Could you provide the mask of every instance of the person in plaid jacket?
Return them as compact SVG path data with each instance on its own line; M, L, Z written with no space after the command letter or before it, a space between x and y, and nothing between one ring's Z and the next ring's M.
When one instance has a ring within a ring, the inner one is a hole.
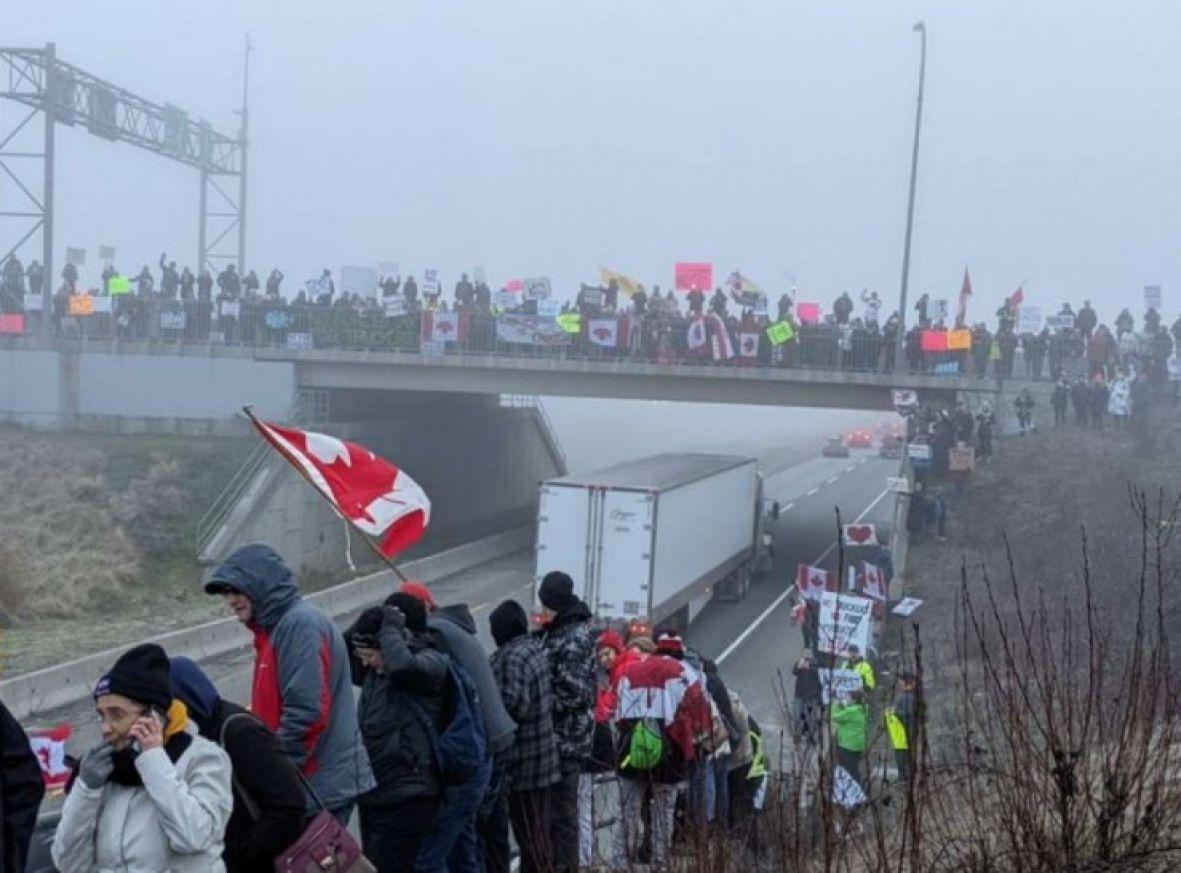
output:
M568 574L555 570L544 577L538 591L546 622L540 638L549 660L554 699L554 729L557 735L562 777L553 790L551 813L551 829L554 851L554 867L557 873L570 873L579 869L579 834L578 789L582 763L591 753L594 726L593 713L597 693L594 657L595 636L590 608L573 593L573 581Z
M517 724L515 742L506 763L509 815L515 837L521 852L521 873L552 870L553 858L548 810L552 788L561 778L557 739L553 725L553 696L548 658L540 643L529 636L528 617L523 607L515 600L505 600L490 615L491 634L498 647L489 660L506 709Z

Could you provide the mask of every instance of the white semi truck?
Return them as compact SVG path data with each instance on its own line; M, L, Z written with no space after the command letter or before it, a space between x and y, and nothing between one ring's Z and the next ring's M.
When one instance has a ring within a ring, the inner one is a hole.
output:
M770 569L774 549L766 522L778 518L779 504L764 505L762 480L755 459L742 457L680 453L658 455L584 475L571 475L549 480L541 485L537 539L535 591L546 574L557 569L571 575L576 591L602 621L648 632L670 628L685 629L710 599L737 600L745 595L755 574Z

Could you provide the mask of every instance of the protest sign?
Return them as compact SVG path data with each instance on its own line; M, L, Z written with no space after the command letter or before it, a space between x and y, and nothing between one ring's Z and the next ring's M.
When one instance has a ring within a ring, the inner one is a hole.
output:
M965 472L973 470L975 465L975 450L970 447L954 447L949 449L949 470L952 472Z
M758 353L760 338L760 334L756 332L738 332L738 349L737 354L739 357L751 359L756 358Z
M921 599L910 597L905 597L890 611L894 614L906 617L911 615L925 602Z
M63 723L53 728L43 729L30 729L28 733L29 744L39 764L45 787L50 792L64 790L73 771L66 759L66 745L72 733L72 727L67 723Z
M1143 286L1145 309L1153 309L1159 312L1162 307L1162 286L1158 284L1147 285Z
M437 297L441 292L441 284L438 275L438 271L434 269L429 269L424 272L424 279L419 285L421 292L424 296Z
M865 597L826 591L821 594L818 627L818 651L831 654L843 654L852 645L856 645L863 653L868 650L872 625L873 600Z
M475 265L472 269L472 281L476 284L487 284L487 279L485 267L482 265Z
M380 261L376 263L376 271L382 277L396 280L400 280L401 276L399 263L390 261Z
M7 314L0 314L0 334L13 335L22 335L25 330L25 318L23 314L11 313Z
M515 293L519 293L523 292L524 288L523 280L519 279L511 279L506 283L505 288L506 291Z
M918 443L912 443L908 445L908 455L912 461L923 461L930 462L932 455L932 450L930 444Z
M313 343L312 334L307 332L292 332L287 335L286 342L287 349L300 350L309 350L313 348Z
M116 254L116 249L114 246L106 245L100 245L98 248L98 255L101 260L110 261L114 259Z
M773 346L778 346L790 341L795 335L794 329L789 322L781 321L769 326L766 330L767 337Z
M395 296L384 299L384 312L387 317L396 317L404 315L406 311L406 302L404 297L400 296Z
M1037 334L1041 332L1045 324L1045 318L1041 307L1024 305L1019 310L1017 332L1020 334L1024 333Z
M68 313L72 316L87 316L93 314L94 310L94 299L88 295L84 294L78 294L69 296L68 305Z
M904 408L918 405L918 400L917 391L910 389L894 389L891 393L892 401L894 406Z
M875 525L860 523L858 524L848 524L843 526L843 534L844 542L847 547L873 545L878 544Z
M493 294L494 305L495 309L503 311L516 309L521 304L521 298L518 294L508 291L498 291Z
M81 266L85 264L86 250L82 248L77 248L67 247L65 254L66 261L72 263L76 266Z
M271 310L264 313L264 324L269 329L278 331L287 329L290 326L291 320L289 313L278 310Z
M947 337L947 347L949 351L963 351L970 350L971 346L971 331L967 329L948 330Z
M948 335L946 331L936 330L923 330L921 333L921 349L925 352L938 352L948 350Z
M712 263L702 262L676 262L674 272L675 286L678 290L687 291L693 290L708 291L713 285Z
M159 319L159 323L161 330L178 330L183 331L186 327L186 313L182 310L165 310L160 312Z
M1074 328L1075 318L1073 315L1056 314L1058 315L1048 316L1045 319L1046 326L1053 330L1068 330Z
M796 311L799 323L803 325L814 325L820 323L820 305L817 303L811 303L801 302L796 305Z
M110 296L114 296L131 293L131 286L129 277L121 275L114 275L108 281L108 292Z
M556 320L557 325L567 334L577 334L581 332L581 316L578 312L559 315Z
M93 314L112 314L114 299L108 296L106 297L92 297L92 310Z
M537 300L537 314L542 317L555 318L561 313L561 304L557 300L541 298Z
M550 280L548 277L535 277L523 279L523 297L527 300L544 300L551 297L552 291Z
M887 477L886 482L887 488L893 492L898 493L907 493L909 486L907 477Z
M240 302L235 300L224 300L219 302L218 308L219 318L232 318L237 319L240 315Z
M833 779L833 788L832 801L844 809L851 810L868 803L868 799L863 789L854 776L841 766L837 766L834 770Z
M822 702L826 707L832 700L845 701L851 699L853 691L863 690L863 677L855 671L850 669L837 669L819 668L818 672L820 681Z
M946 320L948 313L948 300L944 298L931 300L928 313L930 320L934 323L942 322Z
M1177 382L1181 381L1181 358L1174 352L1167 360L1167 368L1169 381Z
M39 293L26 293L24 295L24 308L26 312L41 312L43 309L43 295Z

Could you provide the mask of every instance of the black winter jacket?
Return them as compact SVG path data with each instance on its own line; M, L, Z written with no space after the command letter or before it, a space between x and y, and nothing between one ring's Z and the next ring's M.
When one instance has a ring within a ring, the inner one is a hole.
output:
M425 712L439 731L442 727L449 657L444 653L442 640L436 632L417 633L388 626L382 629L379 638L384 667L381 672L364 669L360 671L362 689L358 706L358 721L377 786L358 800L362 805L374 807L391 806L412 799L435 797L442 792L434 756L432 740L419 712Z
M304 792L296 769L284 752L273 732L241 706L227 701L219 701L207 723L202 724L202 734L221 745L231 759L234 779L234 808L226 829L224 859L228 873L247 873L271 868L276 857L299 838L306 809ZM257 820L250 814L243 792L257 808L259 815Z
M6 708L0 702L0 854L0 873L21 873L25 870L28 851L44 790L44 784L40 766L20 725Z

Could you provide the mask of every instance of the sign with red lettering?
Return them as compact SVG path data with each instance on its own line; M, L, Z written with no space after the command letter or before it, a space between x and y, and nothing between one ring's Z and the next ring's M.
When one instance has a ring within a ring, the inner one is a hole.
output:
M675 267L675 285L678 290L688 291L696 289L707 292L713 285L712 264L703 262L676 262Z

